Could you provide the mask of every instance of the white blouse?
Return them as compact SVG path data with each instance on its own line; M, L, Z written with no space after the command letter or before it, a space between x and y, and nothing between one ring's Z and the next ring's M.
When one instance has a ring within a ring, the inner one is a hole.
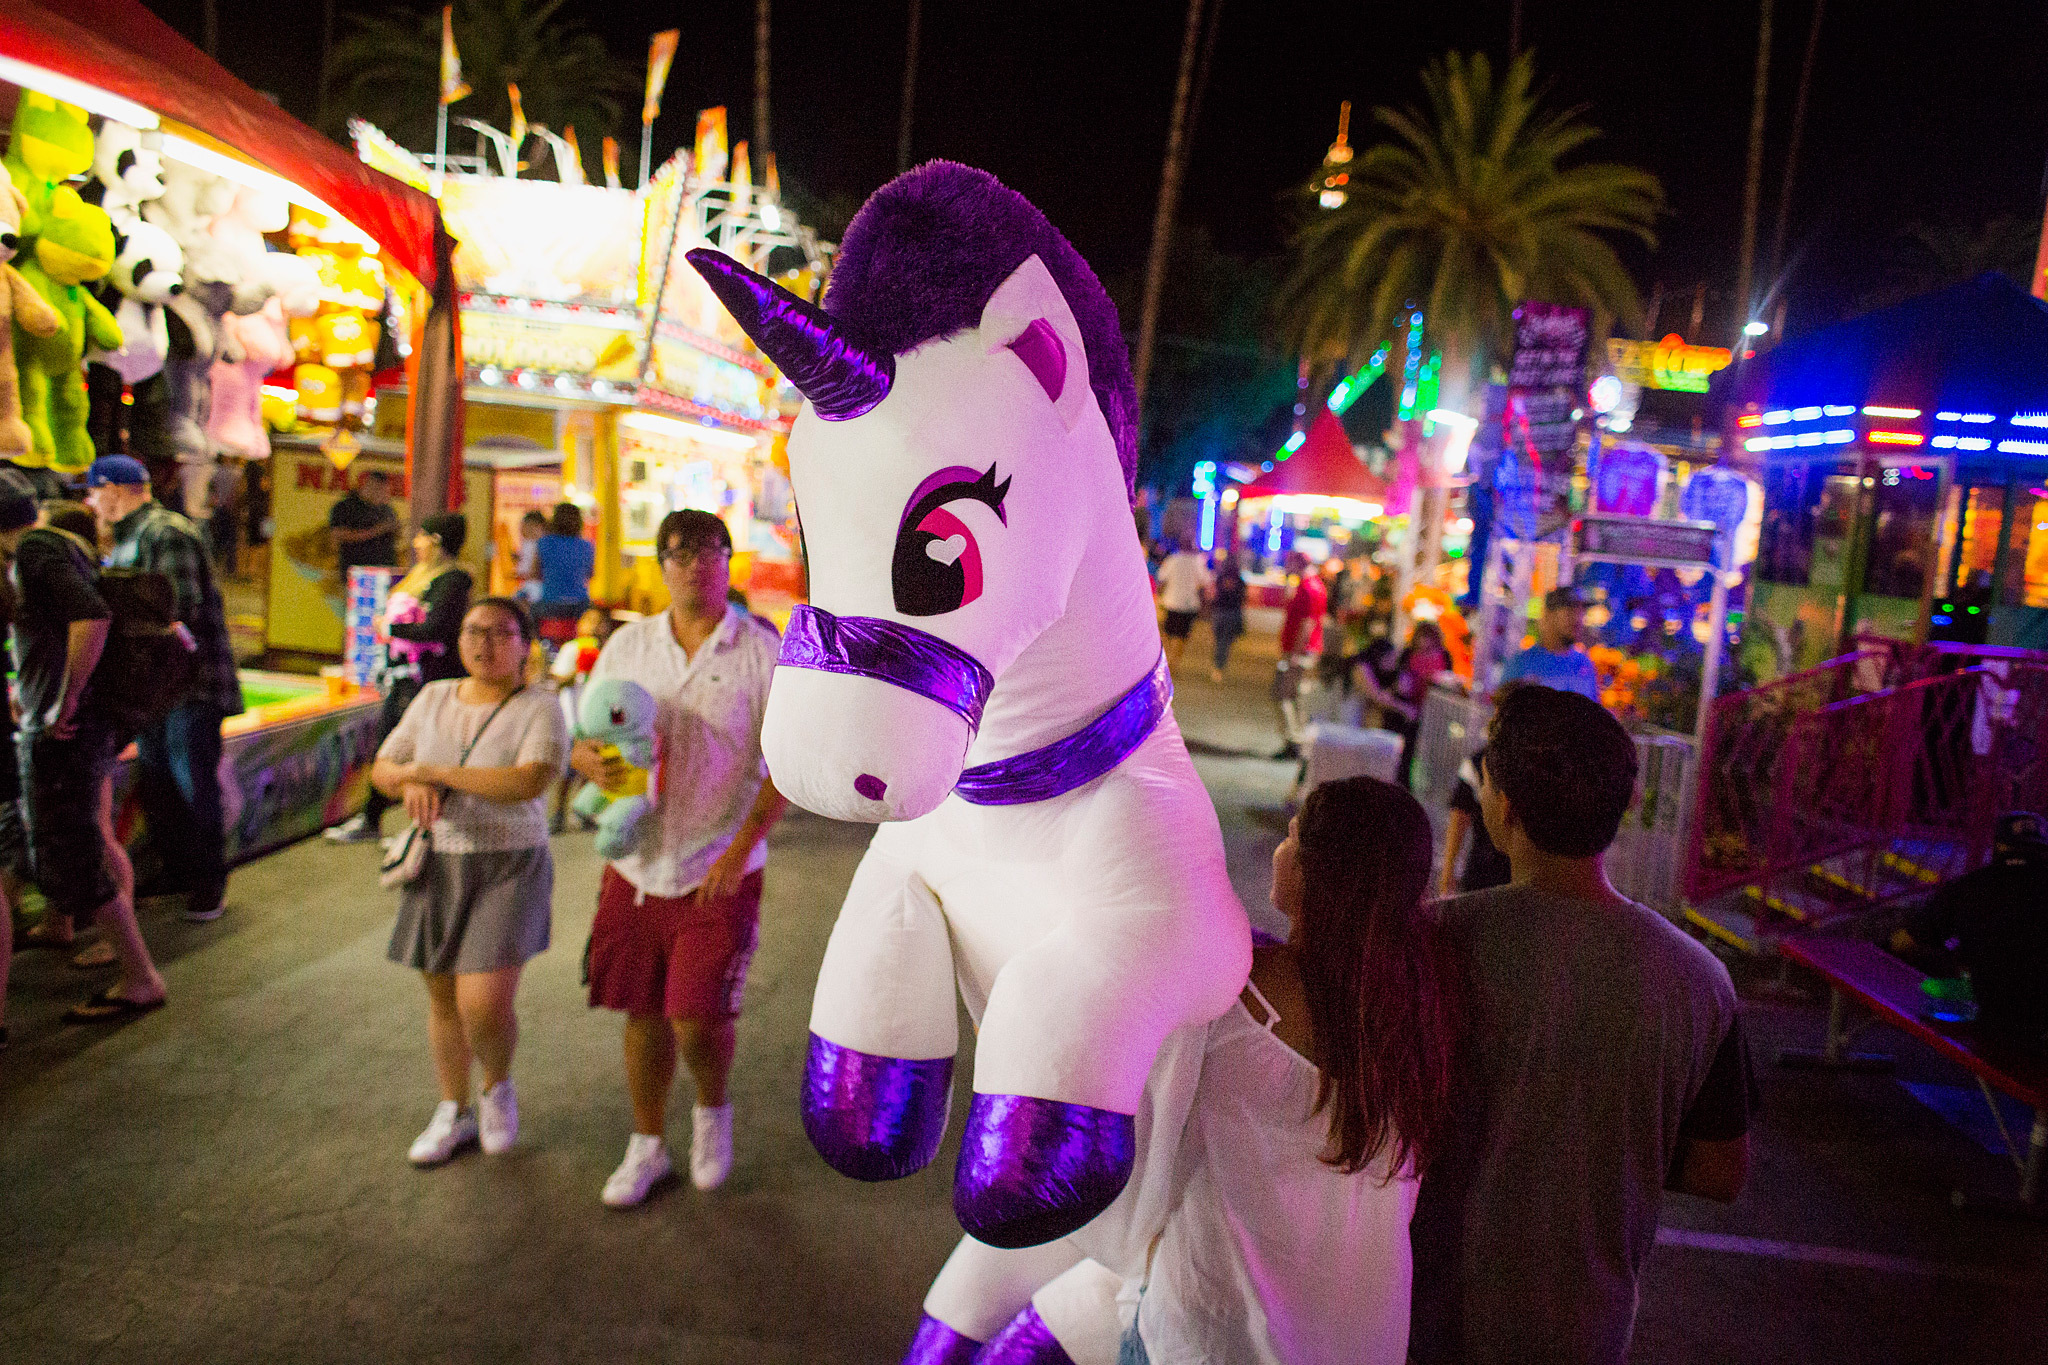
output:
M1409 1229L1419 1185L1410 1170L1388 1181L1384 1154L1364 1171L1348 1175L1318 1160L1327 1140L1327 1114L1311 1115L1320 1072L1272 1031L1279 1015L1255 986L1251 986L1268 1019L1258 1023L1241 1001L1210 1026L1202 1072L1176 1172L1182 1188L1154 1252L1138 1316L1139 1332L1153 1365L1259 1362L1263 1365L1335 1365L1339 1362L1402 1365L1408 1345L1411 1267Z

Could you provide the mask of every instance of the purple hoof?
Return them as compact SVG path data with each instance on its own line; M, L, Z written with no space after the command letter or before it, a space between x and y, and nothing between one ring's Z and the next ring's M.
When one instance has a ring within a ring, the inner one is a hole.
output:
M891 1180L910 1175L931 1162L943 1139L950 1109L952 1058L908 1060L871 1055L811 1035L804 1080L802 1114L806 1134L826 1162L842 1174L865 1181Z
M1042 1245L1074 1231L1102 1212L1122 1190L1134 1167L1135 1117L1088 1106L1028 1097L975 1093L972 1100L955 1179L954 1206L959 1223L976 1239L1001 1249Z
M976 1365L1075 1365L1059 1344L1032 1305L1028 1304L973 1358Z
M983 1343L967 1337L927 1313L922 1316L916 1333L902 1361L902 1365L970 1365Z

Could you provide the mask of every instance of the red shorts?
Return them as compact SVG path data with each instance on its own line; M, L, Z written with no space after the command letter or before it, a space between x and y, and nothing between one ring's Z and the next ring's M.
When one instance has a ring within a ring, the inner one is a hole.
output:
M758 871L746 875L732 896L700 906L694 891L678 898L644 896L609 864L604 869L587 958L589 1004L642 1016L664 1016L671 1019L724 1019L739 1015L747 968L756 947L764 875Z

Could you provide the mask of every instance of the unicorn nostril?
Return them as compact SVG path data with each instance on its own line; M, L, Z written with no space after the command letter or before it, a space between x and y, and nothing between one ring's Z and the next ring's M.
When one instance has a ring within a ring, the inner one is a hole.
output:
M854 781L855 790L862 797L869 800L881 800L886 792L886 783L881 779L869 774L861 774Z

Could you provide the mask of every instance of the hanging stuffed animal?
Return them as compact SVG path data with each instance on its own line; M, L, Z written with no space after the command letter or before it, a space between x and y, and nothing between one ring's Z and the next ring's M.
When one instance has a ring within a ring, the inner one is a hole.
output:
M959 992L978 1026L975 1067L952 1198L966 1238L932 1287L911 1359L962 1362L1002 1332L1009 1361L1114 1358L1116 1276L1138 1272L1171 1193L1144 1177L1178 1146L1198 1072L1204 1025L1234 1004L1251 961L1248 920L1227 875L1217 818L1176 727L1145 560L1129 510L1136 451L1136 403L1116 311L1088 265L1035 207L982 171L935 161L878 190L847 228L822 310L706 248L688 256L743 329L806 397L787 448L806 536L813 598L792 613L767 705L762 743L777 788L800 806L838 819L880 822L830 938L815 994L801 1107L811 1142L837 1170L867 1180L903 1177L933 1159L948 1124Z
M67 474L83 472L95 457L88 429L89 405L81 368L87 345L109 350L120 348L124 338L113 316L85 286L107 274L115 258L113 226L103 210L87 204L68 186L57 186L47 198L41 230L20 272L59 314L62 324L54 335L39 339L17 327L15 341L21 382L23 415L32 433L32 450L24 463L47 466Z
M7 322L0 322L0 458L19 460L29 455L33 442L31 430L23 420L15 347L16 335L42 340L55 336L63 322L58 312L11 263L24 247L19 227L27 206L21 191L14 186L7 168L0 164L0 304L4 304Z
M161 133L146 133L113 119L103 119L95 139L93 171L98 204L119 224L124 215L135 215L143 204L161 197L165 192L164 165L160 149Z
M128 453L149 462L170 457L161 427L165 400L162 372L170 344L164 308L182 292L182 251L168 233L136 216L109 216L114 230L115 260L107 276L95 292L103 304L111 309L122 333L122 346L111 351L94 347L87 351L86 379L90 402L89 432L97 454ZM132 390L132 402L124 402L124 391Z
M625 856L635 848L643 824L654 803L649 774L654 762L656 703L644 687L624 679L605 679L586 684L579 706L575 738L598 740L607 756L617 755L627 764L627 775L618 788L605 788L588 782L575 797L571 808L585 820L596 820L595 846L600 856L609 860Z
M169 232L185 252L185 290L170 306L170 349L164 372L167 384L165 429L183 489L182 503L189 518L203 521L208 514L207 492L213 465L213 446L206 429L212 401L211 374L215 360L240 361L239 343L220 323L234 309L246 266L246 250L232 232L217 238L212 229L215 220L235 208L236 185L172 158L164 166L165 194L143 206L144 218Z
M295 385L300 395L299 416L322 425L364 425L387 290L382 264L345 224L319 224L303 217L292 220L290 240L303 258L316 265L322 285L322 302L318 315L293 322L291 331L298 361Z
M270 373L291 363L295 355L288 327L292 318L309 316L319 308L320 284L313 265L289 253L270 252L249 273L269 296L260 311L246 317L230 315L221 324L244 357L238 362L216 361L211 374L212 401L207 430L216 452L248 460L267 458L271 449L264 417L262 387Z
M22 90L17 103L7 151L1 160L25 200L19 234L32 239L42 232L42 221L52 195L61 184L86 172L93 164L94 145L86 110L33 90Z

